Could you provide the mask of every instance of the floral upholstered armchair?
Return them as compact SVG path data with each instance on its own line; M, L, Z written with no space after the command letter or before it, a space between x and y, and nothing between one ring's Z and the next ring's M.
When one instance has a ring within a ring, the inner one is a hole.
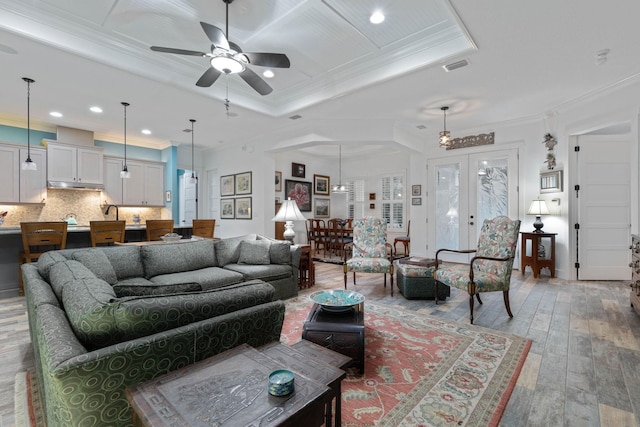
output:
M387 226L384 219L368 216L363 218L353 221L353 242L345 246L343 267L344 275L344 282L345 290L347 287L347 272L353 272L353 278L354 286L356 283L356 272L367 273L384 273L384 285L386 289L386 278L387 272L391 277L391 292L393 296L393 276L392 247L387 241ZM347 260L347 254L351 248L352 257Z
M439 249L436 253L436 266L435 279L447 285L469 292L470 322L473 323L474 295L481 305L480 292L502 291L505 305L508 315L512 318L509 300L510 281L521 221L517 220L512 220L505 216L501 216L485 220L482 226L477 249L465 250ZM441 252L472 253L476 254L471 260L470 264L441 265L440 256Z

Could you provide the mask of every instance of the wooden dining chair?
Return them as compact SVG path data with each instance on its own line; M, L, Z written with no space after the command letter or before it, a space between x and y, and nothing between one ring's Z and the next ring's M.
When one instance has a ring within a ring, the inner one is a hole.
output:
M192 222L192 235L207 238L213 239L214 235L215 228L215 224L216 220L214 219L193 219Z
M314 248L314 254L322 247L324 254L323 256L326 256L327 242L326 238L327 234L326 224L323 219L318 219L314 218L310 220L310 225L311 231L310 231L313 236Z
M173 233L174 224L172 219L167 220L146 220L146 233L147 241L151 241L162 240L161 238L163 235Z
M404 255L407 256L409 255L410 235L410 227L411 221L409 220L407 224L407 235L405 236L399 236L394 239L394 243L393 245L395 254L397 257L397 249L396 247L397 243L402 243L404 247Z
M329 234L328 241L328 245L331 252L336 254L341 258L343 257L346 245L353 242L353 239L349 230L347 232L348 220L339 219L339 218L329 219L327 228Z
M65 249L67 237L67 221L54 221L52 222L20 222L22 236L23 248L19 255L19 264L30 263L38 260L41 255L50 250ZM21 267L19 267L19 296L24 295L24 291L23 284Z
M125 237L125 227L126 223L124 220L118 221L102 220L104 221L90 221L90 230L91 246L94 247L101 245L112 245L117 242L124 243Z

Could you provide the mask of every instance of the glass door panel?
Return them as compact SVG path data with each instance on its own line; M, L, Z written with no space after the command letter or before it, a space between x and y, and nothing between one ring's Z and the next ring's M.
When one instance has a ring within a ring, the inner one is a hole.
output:
M483 220L503 215L518 219L517 167L517 149L511 149L436 159L428 161L428 194L434 196L428 198L428 252L432 257L439 248L458 249L475 249ZM443 259L453 262L468 262L473 255L453 254L446 254Z

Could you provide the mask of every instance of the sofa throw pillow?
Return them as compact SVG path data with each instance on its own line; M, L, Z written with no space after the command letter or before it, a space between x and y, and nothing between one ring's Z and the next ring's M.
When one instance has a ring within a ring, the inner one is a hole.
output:
M270 245L270 262L273 264L290 264L291 260L291 243L287 241L272 241Z
M229 264L234 264L238 263L240 252L240 245L244 240L255 241L257 236L255 235L241 237L229 238L218 241L215 244L215 250L217 258L218 266L223 267Z
M72 281L67 284L63 293L63 306L72 328L81 342L90 349L100 348L121 341L119 326L115 320L115 312L119 304L114 304L116 297L111 285L100 279L94 278L80 278Z
M46 252L40 256L37 262L37 268L39 273L46 281L50 282L50 270L52 266L59 262L63 262L67 260L67 258L61 254L56 251L50 251Z
M75 260L66 260L63 262L59 262L53 265L50 270L50 284L59 300L63 301L64 292L67 292L67 286L72 282L79 279L94 279L96 278L95 274L82 264Z
M114 285L117 281L116 273L108 258L102 250L98 248L91 248L89 249L85 249L73 252L71 258L81 263L96 275L95 276L105 281L111 285Z
M253 241L243 241L240 245L240 253L238 261L239 264L265 265L270 264L270 242L266 240L257 240Z

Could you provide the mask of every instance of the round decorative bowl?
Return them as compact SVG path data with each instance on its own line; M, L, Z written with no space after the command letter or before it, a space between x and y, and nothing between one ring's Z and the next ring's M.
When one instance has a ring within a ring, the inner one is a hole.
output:
M170 233L172 234L166 234L162 236L161 237L162 240L167 243L177 242L177 241L181 240L182 236L175 233Z
M312 293L309 297L313 302L319 304L323 310L335 312L342 312L350 310L354 306L362 303L365 299L363 295L358 292L338 289L336 290L323 290Z
M294 390L294 373L288 370L280 369L272 372L269 376L269 394L276 396L285 396L291 394Z

